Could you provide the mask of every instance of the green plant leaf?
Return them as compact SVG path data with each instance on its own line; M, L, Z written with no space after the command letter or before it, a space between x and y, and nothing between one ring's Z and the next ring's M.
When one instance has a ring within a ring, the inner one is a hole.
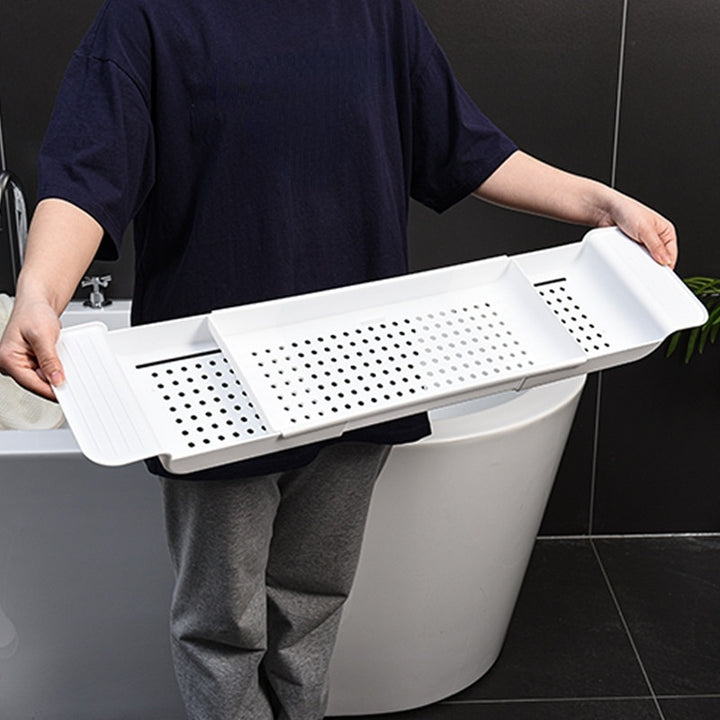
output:
M673 334L670 339L668 347L666 351L666 357L670 357L676 350L679 344L680 340L682 336L682 332L678 331Z
M710 334L710 342L713 343L717 340L718 333L720 330L720 324L716 323L712 327Z
M691 329L689 333L687 348L686 347L685 362L687 363L689 362L693 354L697 341L700 331L700 327L696 327Z
M684 360L687 364L695 354L702 354L708 344L714 344L720 332L720 278L700 276L692 276L683 280L688 287L705 306L708 311L708 320L702 326L675 333L671 338L666 354L667 358L677 350L683 337L687 336L687 345L685 351Z

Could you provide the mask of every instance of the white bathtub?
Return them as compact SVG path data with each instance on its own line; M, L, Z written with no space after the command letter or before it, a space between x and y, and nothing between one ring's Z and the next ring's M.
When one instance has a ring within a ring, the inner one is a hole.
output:
M384 712L427 704L465 687L487 671L499 652L585 378L578 378L517 394L505 394L433 413L434 435L418 444L394 448L373 499L357 580L342 623L331 671L330 714L358 714ZM68 428L51 431L4 431L0 433L0 714L1 720L161 720L185 717L172 673L167 625L172 579L163 532L159 486L141 463L118 468L103 468L84 459ZM129 303L121 301L100 311L73 304L65 315L65 325L100 319L112 329L128 324Z
M121 468L105 468L92 464L81 455L69 429L49 431L0 431L0 716L4 720L167 720L184 717L172 670L169 647L168 616L172 578L164 536L158 483L140 463ZM118 301L104 310L91 310L73 302L64 320L66 325L100 318L113 328L128 325L129 303Z
M490 669L500 652L585 381L584 375L518 393L509 392L432 412L433 435L417 443L394 448L373 495L357 577L342 620L331 668L329 715L349 715L394 712L434 703L472 684Z

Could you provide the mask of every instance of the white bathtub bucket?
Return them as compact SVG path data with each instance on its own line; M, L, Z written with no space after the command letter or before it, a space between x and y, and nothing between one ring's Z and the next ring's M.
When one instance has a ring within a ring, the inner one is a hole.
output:
M472 684L488 671L499 655L585 380L583 375L519 393L507 393L432 412L434 435L417 443L394 448L378 483L372 502L357 577L344 614L331 667L329 715L350 715L392 712L430 704L451 695Z

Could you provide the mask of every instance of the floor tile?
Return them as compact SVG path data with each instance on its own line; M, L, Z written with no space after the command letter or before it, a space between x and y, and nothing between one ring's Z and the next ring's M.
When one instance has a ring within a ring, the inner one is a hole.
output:
M643 697L650 694L603 577L589 540L540 540L536 544L501 656L491 671L472 686L453 698L457 700L488 699L629 697Z
M607 572L654 690L659 695L687 695L720 694L720 553L720 538L646 538L595 540L596 547Z
M720 696L712 698L684 698L660 699L660 704L665 720L717 720L720 716Z
M469 703L461 704L442 703L418 710L392 714L343 718L338 718L334 720L660 720L660 716L652 700L585 700Z

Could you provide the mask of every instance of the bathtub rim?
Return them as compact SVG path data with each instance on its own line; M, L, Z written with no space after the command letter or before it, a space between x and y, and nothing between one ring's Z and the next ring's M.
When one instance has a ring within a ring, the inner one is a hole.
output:
M473 439L480 436L489 437L517 430L553 414L562 407L573 401L585 388L587 375L579 375L520 391L509 391L485 398L481 398L430 411L429 415L432 428L432 434L410 445L428 446Z

